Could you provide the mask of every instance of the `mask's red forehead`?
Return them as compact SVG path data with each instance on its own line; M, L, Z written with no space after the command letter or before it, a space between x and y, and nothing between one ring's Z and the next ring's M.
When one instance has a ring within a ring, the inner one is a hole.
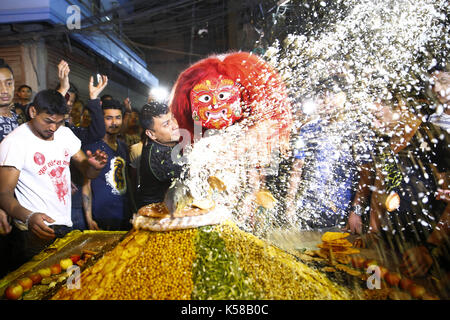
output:
M218 78L206 79L203 80L198 83L194 86L193 91L197 92L203 90L216 90L225 87L229 86L233 86L235 85L234 81L230 79L226 79L220 76Z

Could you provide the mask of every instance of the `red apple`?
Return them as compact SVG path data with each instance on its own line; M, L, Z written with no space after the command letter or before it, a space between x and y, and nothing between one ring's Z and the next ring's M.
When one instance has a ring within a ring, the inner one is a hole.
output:
M66 270L73 265L73 263L71 259L69 258L65 258L67 259L63 259L60 261L60 265L63 270Z
M30 273L29 278L32 280L33 284L39 284L41 282L42 278L42 276L38 273L36 272L31 274Z
M24 292L26 292L30 290L33 285L33 281L28 277L23 277L25 278L22 278L17 281L20 286L22 287Z
M7 299L12 300L17 300L21 297L23 293L23 289L21 285L17 283L12 283L14 284L9 285L5 291L5 295Z
M75 265L80 259L82 257L78 254L74 254L70 256L70 258Z
M426 289L422 286L414 284L413 284L408 287L408 290L413 297L417 299L421 298L426 293Z
M384 279L388 285L393 286L398 286L401 280L401 275L398 273L393 272L389 272L385 274Z
M50 277L52 273L50 268L41 268L43 269L39 269L38 272L42 277L43 278Z
M407 278L403 278L402 276L402 279L401 279L399 284L400 288L404 290L408 290L408 289L413 283L413 281Z

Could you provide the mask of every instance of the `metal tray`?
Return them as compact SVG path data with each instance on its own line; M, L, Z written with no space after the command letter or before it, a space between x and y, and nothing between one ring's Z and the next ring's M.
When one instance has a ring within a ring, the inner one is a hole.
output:
M81 270L92 265L104 254L112 249L123 239L127 232L125 231L83 231L75 230L66 235L64 238L58 239L52 244L19 268L13 271L0 280L0 299L4 297L4 292L11 283L31 273L39 271L39 269L49 267L74 254L81 254L85 249L99 253L94 256L94 261L81 268ZM40 290L45 292L41 286Z

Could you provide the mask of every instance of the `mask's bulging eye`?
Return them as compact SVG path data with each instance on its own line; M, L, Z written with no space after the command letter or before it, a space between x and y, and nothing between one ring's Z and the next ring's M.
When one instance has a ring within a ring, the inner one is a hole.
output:
M206 103L211 101L211 97L208 95L207 94L200 96L199 99L200 102Z
M221 100L226 100L230 98L231 94L230 92L224 91L225 92L220 92L218 96L218 99Z

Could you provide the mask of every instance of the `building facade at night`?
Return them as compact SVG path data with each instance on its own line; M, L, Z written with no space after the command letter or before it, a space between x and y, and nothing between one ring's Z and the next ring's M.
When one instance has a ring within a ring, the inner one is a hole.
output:
M104 12L112 8L111 1L97 2L96 6L94 1L73 1L29 0L17 2L3 1L0 7L0 32L2 40L0 44L0 55L14 70L17 89L21 84L27 84L32 88L34 93L47 88L54 88L58 85L57 68L59 61L63 59L68 62L71 70L70 81L78 89L80 101L88 100L88 87L89 77L98 74L106 74L109 78L109 84L102 94L109 94L121 101L127 97L131 100L133 106L138 108L146 103L149 90L153 87L158 86L159 80L149 71L149 67L143 58L143 54L138 49L126 44L127 39L124 34L119 34L113 25L108 24L108 16L98 17L99 4ZM129 1L119 1L124 4Z

